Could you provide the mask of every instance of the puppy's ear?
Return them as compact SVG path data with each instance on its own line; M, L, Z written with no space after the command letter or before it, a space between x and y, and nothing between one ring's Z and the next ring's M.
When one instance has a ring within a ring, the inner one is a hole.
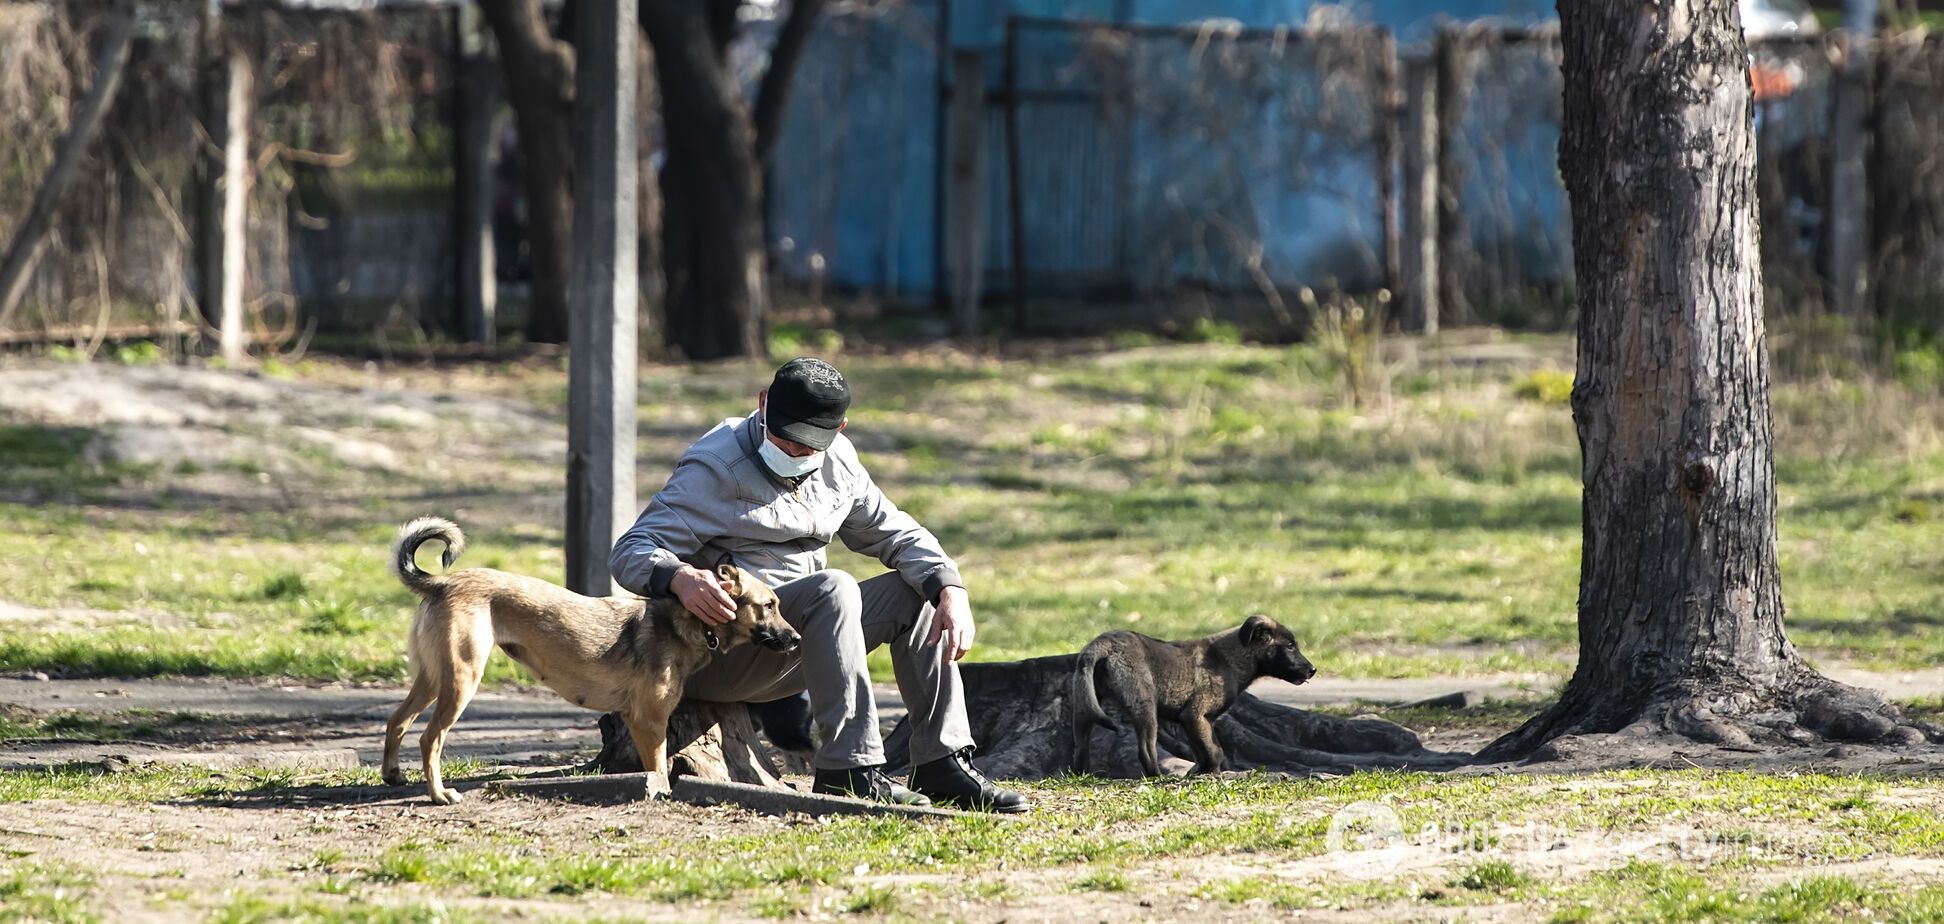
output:
M725 563L718 566L717 571L720 578L731 585L735 593L741 593L741 572L732 564Z
M1267 640L1271 635L1276 625L1274 621L1263 615L1252 615L1245 621L1240 630L1241 641L1246 645L1253 646Z

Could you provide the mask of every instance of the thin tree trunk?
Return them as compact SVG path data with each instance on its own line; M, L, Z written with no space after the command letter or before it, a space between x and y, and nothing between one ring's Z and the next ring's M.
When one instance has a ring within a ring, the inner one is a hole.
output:
M568 339L567 287L571 264L572 170L571 130L574 95L574 58L571 45L554 37L547 26L540 0L481 0L481 9L498 42L510 104L514 112L529 211L527 234L531 255L532 282L526 336L530 342L561 343Z
M1578 372L1572 403L1583 453L1583 551L1579 607L1580 661L1560 703L1482 752L1483 760L1523 757L1556 736L1614 732L1631 725L1737 748L1818 739L1922 739L1873 694L1834 684L1811 671L1787 639L1776 555L1776 503L1767 359L1763 336L1751 91L1735 0L1677 0L1649 5L1561 1L1566 97L1559 165L1571 198L1579 312Z
M762 234L761 181L750 118L727 62L727 43L734 29L734 0L648 0L640 4L640 19L652 45L662 104L667 153L662 179L664 285L669 339L693 361L763 355L766 351L768 302Z
M752 116L757 161L765 167L769 164L781 128L796 70L825 4L825 0L793 0L769 55L769 63L759 84Z
M73 180L114 99L127 64L132 37L133 0L116 0L105 28L91 86L55 156L54 162L41 184L0 265L0 329L4 329L22 299L40 255L57 206Z
M660 355L665 338L664 286L662 282L661 253L662 210L659 180L652 156L655 141L661 134L655 130L659 111L652 51L644 36L641 41L638 65L641 127L642 137L638 146L637 182L638 210L637 258L640 298L638 344L643 351Z

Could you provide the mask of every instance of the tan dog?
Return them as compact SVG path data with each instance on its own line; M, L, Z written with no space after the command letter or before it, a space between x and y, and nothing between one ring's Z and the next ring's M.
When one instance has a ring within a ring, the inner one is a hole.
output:
M460 801L460 794L442 785L440 759L445 736L475 693L495 644L569 702L593 710L622 714L647 771L666 773L664 747L669 715L678 704L688 675L714 653L750 640L778 651L795 650L801 638L780 616L777 597L769 588L726 563L717 570L738 605L734 621L711 629L674 599L650 601L629 597L588 597L536 579L480 567L434 576L419 569L413 556L423 543L437 539L446 545L441 561L448 569L464 549L463 533L452 522L426 516L403 525L393 547L393 568L405 585L421 597L408 640L413 686L388 723L382 768L385 781L396 786L406 782L397 757L410 722L429 704L437 704L420 742L430 799L443 805Z

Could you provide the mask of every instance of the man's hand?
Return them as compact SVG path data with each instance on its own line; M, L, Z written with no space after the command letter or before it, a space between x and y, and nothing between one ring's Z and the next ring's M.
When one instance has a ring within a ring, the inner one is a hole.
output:
M733 621L736 614L735 603L728 591L728 586L713 574L684 564L671 579L669 587L688 611L708 625L717 626Z
M965 589L957 586L948 586L943 589L936 604L931 633L926 641L927 645L938 644L942 641L948 660L959 661L973 645L975 630L971 606Z

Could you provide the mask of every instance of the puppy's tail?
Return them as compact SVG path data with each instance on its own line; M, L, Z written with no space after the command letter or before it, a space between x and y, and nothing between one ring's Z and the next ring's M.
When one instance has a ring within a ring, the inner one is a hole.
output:
M1088 647L1080 653L1070 695L1076 733L1083 733L1094 723L1116 732L1119 728L1105 713L1098 701L1095 685L1095 668L1102 655Z
M421 517L404 524L400 529L394 542L392 560L393 570L407 588L422 596L433 592L441 582L440 577L423 572L416 563L415 555L420 546L429 541L438 540L445 545L442 557L442 566L449 569L463 551L465 543L463 533L454 523L438 517Z

